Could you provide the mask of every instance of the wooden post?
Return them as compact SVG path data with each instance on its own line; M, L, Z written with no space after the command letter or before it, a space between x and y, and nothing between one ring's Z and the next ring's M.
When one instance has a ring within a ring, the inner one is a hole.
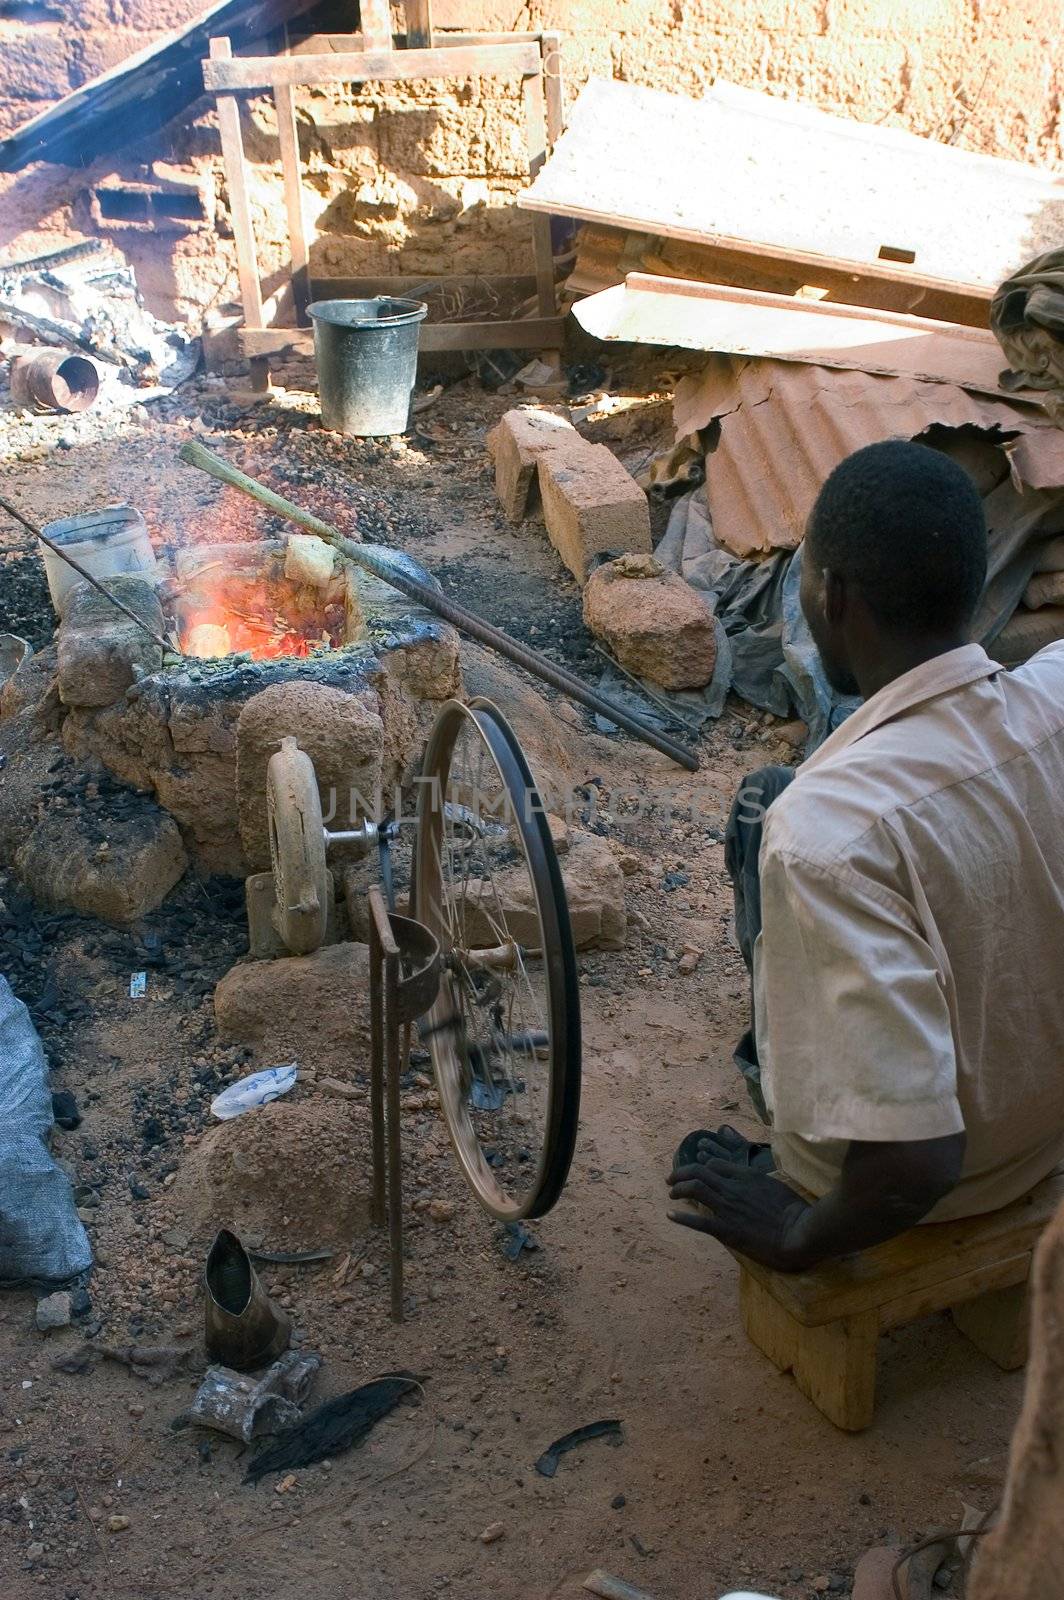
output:
M288 84L279 86L274 90L290 246L291 270L297 324L306 325L306 309L309 299L309 258L302 199L301 172L294 88Z
M546 130L548 147L552 150L565 127L565 103L561 48L561 34L557 32L544 32L541 38L541 45L546 103Z
M246 180L246 171L238 102L233 94L219 94L217 98L223 163L228 191L245 326L257 328L263 327L264 315L254 233ZM269 367L266 358L252 357L250 361L252 388L264 393L269 388ZM229 60L232 55L230 40L226 38L211 38L209 45L210 58Z
M547 150L546 108L542 73L525 77L522 84L525 112L529 170L533 179L546 160ZM537 286L537 302L540 315L546 317L556 313L553 259L549 217L541 213L532 213L533 256ZM543 359L550 359L546 352Z
M392 50L391 20L389 0L359 0L359 8L363 47L366 52L375 52Z
M406 39L408 48L433 48L433 33L431 0L403 0L406 20Z

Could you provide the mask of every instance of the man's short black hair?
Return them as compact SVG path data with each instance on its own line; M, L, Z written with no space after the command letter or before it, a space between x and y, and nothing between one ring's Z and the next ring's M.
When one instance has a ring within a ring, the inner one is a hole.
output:
M815 503L808 526L806 556L856 586L878 622L901 633L943 634L968 628L981 595L987 572L987 529L981 499L970 474L941 452L910 441L894 440L866 446L845 459L826 480Z

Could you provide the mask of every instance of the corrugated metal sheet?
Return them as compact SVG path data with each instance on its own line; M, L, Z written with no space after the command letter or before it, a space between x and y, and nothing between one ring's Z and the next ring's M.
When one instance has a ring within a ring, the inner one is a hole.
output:
M1043 478L1063 468L1060 433L1035 408L987 398L948 384L770 360L711 356L704 371L681 380L675 395L675 419L678 437L719 423L719 437L707 456L707 498L716 537L737 554L749 558L777 548L797 548L819 489L834 467L859 447L888 438L918 438L934 425L980 430L1004 447L1012 436L1022 435L1022 453L1016 464Z
M737 287L630 273L625 282L577 303L572 313L584 329L599 339L773 358L948 382L1000 396L998 377L1003 367L1002 350L990 330L956 325L906 313L835 304Z

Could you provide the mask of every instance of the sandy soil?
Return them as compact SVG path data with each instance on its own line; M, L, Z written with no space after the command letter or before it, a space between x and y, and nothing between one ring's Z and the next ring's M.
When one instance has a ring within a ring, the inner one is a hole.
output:
M380 1423L364 1446L284 1480L246 1487L236 1444L171 1429L202 1367L201 1265L214 1218L183 1175L200 1152L211 1093L248 1068L247 1052L219 1044L213 1029L212 986L241 949L239 903L217 886L188 885L144 928L125 932L20 911L0 948L15 990L39 1006L57 1087L74 1091L85 1121L55 1142L81 1188L99 1264L91 1282L93 1342L171 1344L190 1352L187 1370L155 1388L109 1362L77 1376L55 1372L51 1362L81 1345L85 1328L39 1335L31 1293L6 1291L0 1303L0 1590L11 1600L47 1593L73 1600L203 1599L537 1600L578 1594L588 1570L603 1566L661 1600L710 1600L737 1586L791 1598L849 1591L853 1563L868 1543L958 1524L963 1500L987 1510L997 1496L1022 1380L993 1370L942 1317L907 1327L883 1339L876 1425L864 1437L841 1436L746 1342L737 1319L737 1269L723 1248L668 1223L663 1180L674 1145L689 1128L728 1120L753 1131L729 1052L745 1021L746 977L727 933L730 909L720 841L724 802L742 771L779 755L779 739L761 718L735 705L703 743L703 772L690 779L635 743L594 738L581 714L561 710L587 779L645 800L641 816L615 802L597 824L627 857L631 932L626 951L582 957L585 1064L582 1128L570 1183L555 1211L532 1229L538 1249L506 1260L497 1229L463 1188L424 1083L407 1091L408 1318L400 1328L388 1321L384 1244L369 1232L322 1265L263 1268L266 1285L289 1305L302 1341L325 1356L317 1397L336 1395L381 1372L405 1366L424 1377L423 1399ZM122 436L8 463L0 484L39 520L129 497L163 538L271 523L172 462L190 428L326 517L353 516L374 535L404 544L493 619L579 663L586 655L576 592L535 524L513 532L496 513L482 433L502 404L458 388L407 445L362 444L287 425L274 404L239 414L203 389L150 413ZM532 1469L549 1441L600 1417L622 1420L623 1444L595 1441L565 1457L552 1481ZM16 556L0 566L0 603L27 610L32 558ZM128 975L162 944L143 1002L128 1000ZM313 1210L284 1233L315 1245ZM676 971L685 944L705 952L693 975ZM319 1075L334 1068L325 1044L306 1065ZM364 1170L336 1177L364 1192ZM494 1522L505 1531L489 1545L479 1537Z

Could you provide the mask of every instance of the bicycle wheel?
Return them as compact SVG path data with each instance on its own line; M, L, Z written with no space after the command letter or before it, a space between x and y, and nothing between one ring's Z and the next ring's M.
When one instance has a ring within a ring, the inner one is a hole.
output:
M549 829L530 770L511 728L493 703L481 699L446 703L429 739L421 780L414 851L414 913L441 942L442 976L438 998L419 1028L433 1060L441 1106L460 1164L480 1204L504 1222L543 1215L556 1203L567 1177L575 1145L580 1095L580 1017L577 972L564 887Z
M294 738L286 737L267 765L267 810L276 906L274 916L276 929L289 951L298 955L308 954L319 948L325 939L328 904L325 836L318 788L313 763Z

